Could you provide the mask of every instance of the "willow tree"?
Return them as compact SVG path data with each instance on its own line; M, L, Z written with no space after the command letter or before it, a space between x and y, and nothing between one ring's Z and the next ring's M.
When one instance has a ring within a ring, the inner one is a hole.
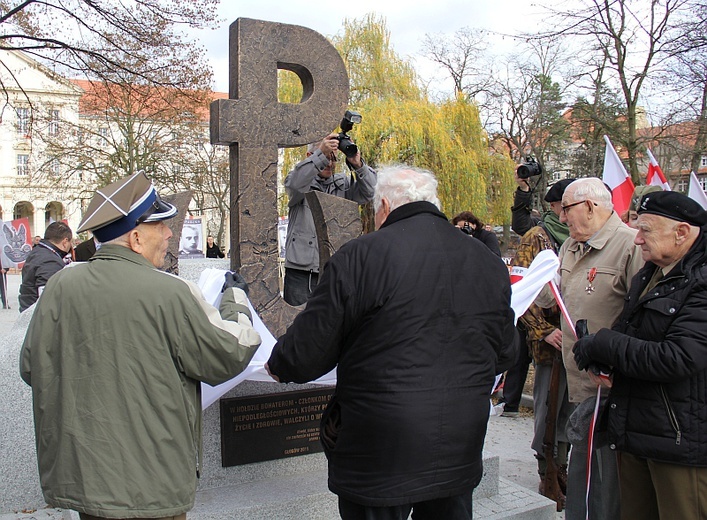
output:
M343 58L350 76L351 108L361 113L364 120L350 132L367 162L374 168L393 163L402 163L429 169L436 174L439 182L439 193L444 210L450 217L461 210L471 210L483 220L501 223L508 220L508 209L511 205L513 162L502 157L490 155L486 134L481 126L477 108L463 97L441 104L433 104L419 85L418 77L411 63L399 57L392 48L385 20L370 14L358 20L345 20L342 35L335 37L333 42ZM294 77L282 75L280 101L293 102L301 98ZM284 174L305 153L301 150L288 150L284 152Z

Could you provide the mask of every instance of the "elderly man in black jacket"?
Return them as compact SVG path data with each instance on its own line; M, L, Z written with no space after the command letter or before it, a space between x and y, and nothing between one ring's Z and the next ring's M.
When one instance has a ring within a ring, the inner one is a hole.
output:
M636 244L640 245L645 265L634 277L621 315L612 329L602 329L576 343L573 349L578 368L593 371L613 369L613 383L608 406L608 428L610 447L620 451L621 518L626 519L656 520L672 519L691 520L704 519L707 511L707 361L707 241L703 227L707 224L707 214L698 203L679 193L668 191L645 194L638 208Z
M330 260L308 304L277 343L267 365L272 376L283 382L308 382L337 367L337 390L323 417L320 436L329 461L329 489L339 496L339 509L343 520L406 518L412 509L416 519L444 518L448 520L471 519L472 492L482 477L482 451L489 413L489 396L495 376L513 363L517 354L507 267L485 245L460 233L439 209L436 178L428 171L399 166L380 170L374 199L377 231L346 243Z

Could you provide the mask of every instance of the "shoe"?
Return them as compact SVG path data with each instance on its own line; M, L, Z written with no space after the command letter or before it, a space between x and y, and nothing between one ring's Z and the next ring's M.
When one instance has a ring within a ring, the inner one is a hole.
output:
M504 409L504 410L501 415L502 416L504 417L515 418L519 417L520 413L519 411L509 411Z

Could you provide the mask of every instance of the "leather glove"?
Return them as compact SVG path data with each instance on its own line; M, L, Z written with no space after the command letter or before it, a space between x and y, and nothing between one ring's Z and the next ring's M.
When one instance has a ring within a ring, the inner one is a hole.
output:
M229 271L225 273L225 281L221 291L222 292L231 287L241 288L248 296L249 289L247 284L245 280L238 272L233 272Z
M586 370L593 362L589 352L590 349L593 345L595 334L589 334L576 341L572 349L577 366L579 370Z

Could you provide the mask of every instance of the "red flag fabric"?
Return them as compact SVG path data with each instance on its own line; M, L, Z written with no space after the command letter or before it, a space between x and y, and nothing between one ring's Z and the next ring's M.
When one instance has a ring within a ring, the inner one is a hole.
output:
M671 190L670 186L659 165L649 148L647 152L650 161L649 163L648 172L646 176L646 185L652 185L661 187L665 191L669 191Z
M619 157L606 134L604 137L606 144L604 167L602 181L612 189L612 201L616 212L620 214L627 210L630 205L630 201L634 190L634 186Z

